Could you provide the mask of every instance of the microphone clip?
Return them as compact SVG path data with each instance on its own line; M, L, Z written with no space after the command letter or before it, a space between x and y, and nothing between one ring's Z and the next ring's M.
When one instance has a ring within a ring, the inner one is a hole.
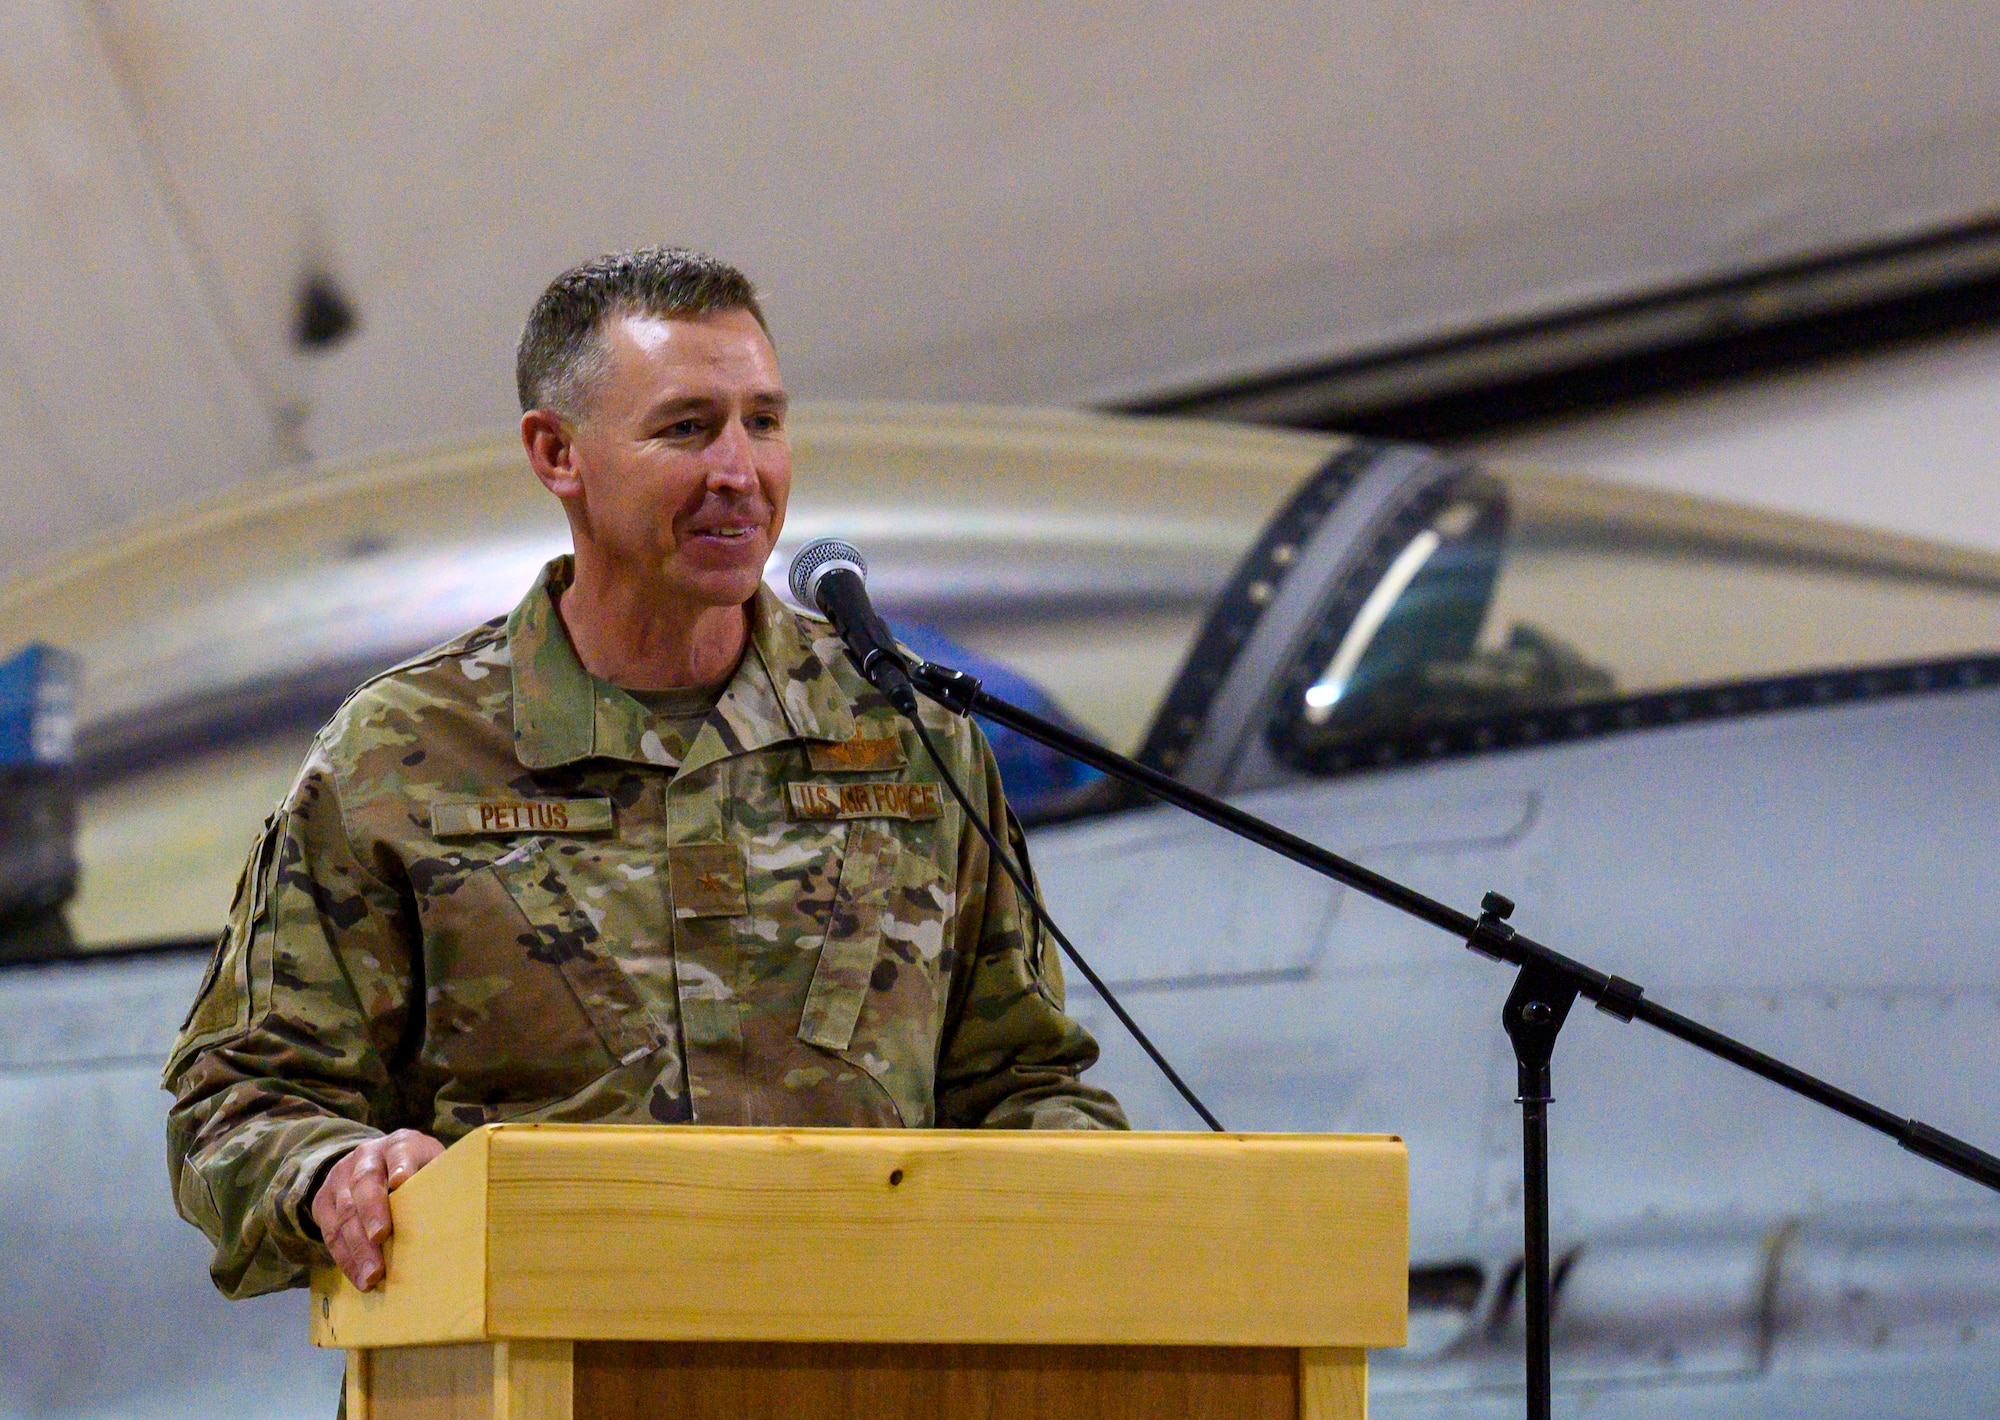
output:
M981 690L980 679L956 669L925 661L918 661L910 666L910 678L913 684L927 696L958 716L965 717L971 713Z

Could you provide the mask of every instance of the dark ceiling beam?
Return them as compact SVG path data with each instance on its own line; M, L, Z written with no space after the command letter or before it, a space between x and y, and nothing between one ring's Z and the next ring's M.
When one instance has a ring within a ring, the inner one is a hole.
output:
M1438 442L1461 440L1658 396L1717 386L1953 333L2000 325L2000 214L1908 237L1668 289L1200 387L1171 390L1118 403L1121 412L1201 417Z

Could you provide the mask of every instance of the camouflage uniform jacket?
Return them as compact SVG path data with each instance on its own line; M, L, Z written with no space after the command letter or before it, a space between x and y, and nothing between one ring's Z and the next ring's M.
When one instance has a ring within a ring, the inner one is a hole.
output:
M1124 1128L1117 1102L1077 1077L1097 1056L1090 1035L1063 1014L1060 967L905 723L852 669L825 623L792 614L765 588L749 603L751 641L734 677L690 744L665 740L644 706L584 671L554 610L570 564L558 559L517 609L365 684L318 735L293 787L252 853L221 944L167 1066L170 1165L178 1208L217 1244L212 1277L237 1297L299 1284L325 1253L307 1214L315 1182L340 1154L376 1134L411 1126L450 1142L485 1122L530 1120L780 1125ZM925 722L968 793L995 825L1007 821L994 759L976 727L926 705Z

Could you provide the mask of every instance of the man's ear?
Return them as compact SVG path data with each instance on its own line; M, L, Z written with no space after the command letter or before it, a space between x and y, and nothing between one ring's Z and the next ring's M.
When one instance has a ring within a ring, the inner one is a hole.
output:
M520 426L522 440L530 464L539 480L558 498L568 499L580 496L583 490L573 432L557 414L547 409L534 409L523 414Z

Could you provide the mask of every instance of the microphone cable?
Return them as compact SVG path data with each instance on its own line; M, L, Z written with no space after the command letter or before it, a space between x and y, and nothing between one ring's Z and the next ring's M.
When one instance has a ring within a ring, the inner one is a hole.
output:
M1181 1096L1213 1132L1226 1133L1224 1126L1187 1084L1053 920L1021 869L1017 866L986 820L976 811L940 754L918 714L908 713L907 717L945 784L969 822L974 826L1029 908L1038 928L1048 930L1066 955Z

